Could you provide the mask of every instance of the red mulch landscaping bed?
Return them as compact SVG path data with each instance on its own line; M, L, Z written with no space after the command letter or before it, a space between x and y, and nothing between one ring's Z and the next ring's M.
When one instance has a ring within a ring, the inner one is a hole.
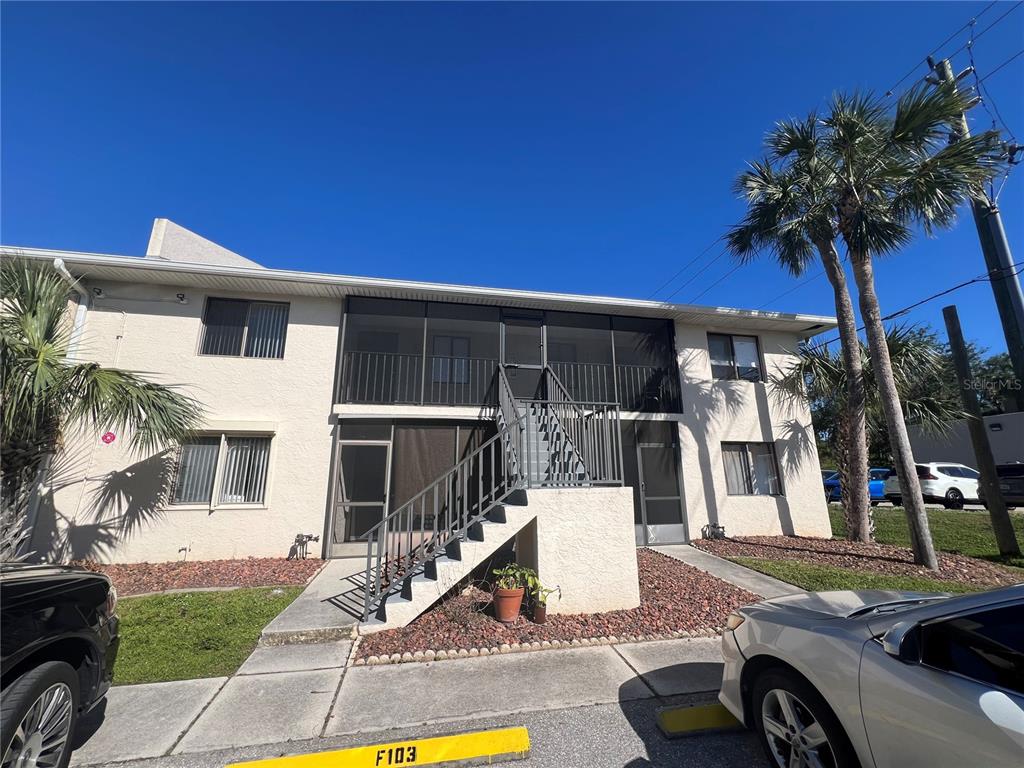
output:
M593 614L549 615L546 625L533 624L524 614L514 625L504 625L494 619L490 594L472 586L457 596L435 606L406 627L384 631L364 637L357 649L357 658L432 650L491 648L506 644L607 637L666 635L673 632L717 629L723 625L728 614L737 607L761 600L757 596L667 556L642 548L637 552L640 582L641 605L635 609ZM549 609L557 598L552 596Z
M702 539L692 542L694 546L721 557L744 557L774 560L793 560L857 571L902 576L913 576L960 582L983 587L1010 585L1019 582L1019 576L995 564L971 557L938 552L939 571L935 572L913 562L912 551L908 548L882 544L853 542L845 540L780 536L754 536L722 539Z
M162 563L100 564L92 562L74 563L109 576L120 596L124 596L178 589L217 587L243 587L303 585L322 567L324 561L319 559L291 560L280 558L248 558L246 559L202 561L179 561Z

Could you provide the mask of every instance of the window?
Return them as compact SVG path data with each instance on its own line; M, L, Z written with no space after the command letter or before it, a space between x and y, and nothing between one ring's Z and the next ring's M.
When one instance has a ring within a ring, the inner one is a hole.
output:
M470 340L468 337L441 335L434 335L433 339L432 358L432 382L439 383L455 383L464 384L468 381L469 375Z
M769 443L722 443L722 449L728 495L781 495L781 484L773 445Z
M967 677L987 685L998 686L1024 695L1024 605L1009 605L942 620L922 627L922 663L935 668Z
M713 379L743 379L751 381L758 381L762 380L758 342L757 337L719 334L708 334L708 343Z
M891 470L885 469L875 469L870 471L870 476L871 480L880 480L884 481L890 474Z
M204 330L200 353L206 355L239 356L257 358L283 358L289 311L289 303L260 302L232 299L208 298L203 320Z
M271 440L269 436L228 435L201 436L184 443L180 449L172 496L172 504L208 504L211 508L224 505L249 504L262 504L264 500Z

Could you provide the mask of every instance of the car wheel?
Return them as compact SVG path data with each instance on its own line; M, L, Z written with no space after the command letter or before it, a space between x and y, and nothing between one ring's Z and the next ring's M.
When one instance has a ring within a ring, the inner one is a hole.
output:
M55 768L66 768L71 755L71 739L78 716L79 682L75 669L65 662L47 662L27 672L13 682L3 693L3 701L0 707L0 723L4 741L0 744L1 766L44 766Z
M964 505L964 495L956 488L951 488L945 493L943 506L947 509L962 509Z
M775 768L859 768L859 763L847 736L831 709L818 692L802 678L785 670L770 670L757 678L754 685L752 703L756 729L770 764Z

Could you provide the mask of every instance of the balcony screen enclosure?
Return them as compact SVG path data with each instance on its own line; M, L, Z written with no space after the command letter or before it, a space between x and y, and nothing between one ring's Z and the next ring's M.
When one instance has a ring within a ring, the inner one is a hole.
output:
M352 403L472 406L495 404L495 374L500 362L519 367L509 369L510 377L523 378L547 364L576 401L618 403L625 411L682 412L671 322L664 320L549 311L538 312L475 305L352 297L348 300L343 341L339 402Z

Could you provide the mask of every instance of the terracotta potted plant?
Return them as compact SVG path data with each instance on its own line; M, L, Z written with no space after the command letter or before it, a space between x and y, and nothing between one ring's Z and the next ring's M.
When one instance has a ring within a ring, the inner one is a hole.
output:
M533 601L533 621L537 624L546 624L546 614L548 597L552 594L557 593L560 600L560 588L557 587L553 589L545 588L537 578L531 586Z
M536 575L533 570L515 563L510 563L502 568L493 570L493 574L496 578L493 598L495 607L495 613L498 620L504 623L514 623L518 618L526 588L532 579L536 579Z

